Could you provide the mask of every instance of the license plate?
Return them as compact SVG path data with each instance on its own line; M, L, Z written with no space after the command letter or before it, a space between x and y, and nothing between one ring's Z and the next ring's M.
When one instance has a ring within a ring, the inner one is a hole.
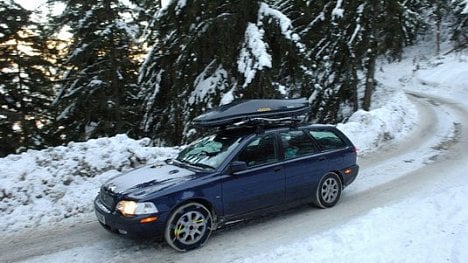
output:
M105 221L105 216L96 211L95 213L98 220L100 222L105 225L106 224Z

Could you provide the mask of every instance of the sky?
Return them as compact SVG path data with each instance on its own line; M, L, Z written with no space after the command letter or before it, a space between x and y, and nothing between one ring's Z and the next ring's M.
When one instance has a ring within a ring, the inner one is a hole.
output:
M38 8L40 6L46 3L46 0L13 0L17 3L21 5L25 8L30 10L34 10ZM168 5L171 1L172 0L161 0L161 5L164 7Z

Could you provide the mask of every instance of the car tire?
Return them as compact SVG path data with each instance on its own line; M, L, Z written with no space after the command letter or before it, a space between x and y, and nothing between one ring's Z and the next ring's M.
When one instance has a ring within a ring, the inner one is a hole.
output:
M212 213L202 204L194 202L188 203L177 207L171 214L166 225L164 236L166 243L176 250L183 252L198 248L204 245L209 238L213 229L213 222Z
M314 204L320 208L329 208L334 206L339 200L341 196L342 190L342 183L340 178L337 174L333 173L329 173L322 177L319 183L315 192Z

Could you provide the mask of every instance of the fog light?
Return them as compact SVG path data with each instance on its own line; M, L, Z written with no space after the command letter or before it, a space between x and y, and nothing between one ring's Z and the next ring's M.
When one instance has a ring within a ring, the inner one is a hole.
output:
M352 172L352 169L348 168L349 169L344 170L344 174L348 175L349 174Z
M157 221L158 217L154 216L150 217L144 218L140 220L140 223L144 224L145 223L149 223Z

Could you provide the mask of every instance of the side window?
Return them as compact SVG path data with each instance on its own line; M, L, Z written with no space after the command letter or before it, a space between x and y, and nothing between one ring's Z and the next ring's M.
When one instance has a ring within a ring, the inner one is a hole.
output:
M278 161L276 153L275 140L274 135L268 134L270 135L261 136L255 139L244 148L240 153L237 160L246 162L248 167L250 167L265 164L273 163Z
M327 130L311 130L310 133L316 140L317 142L323 150L332 150L344 148L347 146L346 144L341 138L331 131Z
M301 156L311 153L317 152L317 150L312 139L306 134L302 131L289 131L280 133L281 142L283 147L285 159L290 159Z

